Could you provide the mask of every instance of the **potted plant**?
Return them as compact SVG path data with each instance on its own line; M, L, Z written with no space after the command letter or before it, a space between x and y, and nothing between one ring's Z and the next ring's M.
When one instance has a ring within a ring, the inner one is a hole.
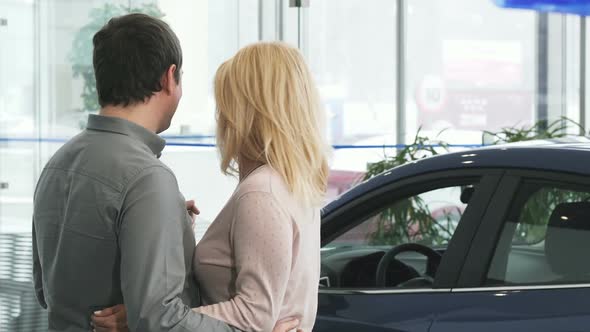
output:
M457 220L463 212L452 210L444 211L444 215L435 218L427 205L419 196L413 196L397 202L380 213L374 231L369 234L369 243L377 245L393 245L411 242L422 242L428 245L441 245L450 239L454 231L453 220ZM578 123L566 118L562 118L548 124L544 120L527 127L506 127L497 132L486 131L482 132L482 141L492 145L543 139L554 139L564 137L570 126L581 127ZM449 144L440 140L432 140L426 136L422 136L419 129L413 142L400 149L395 156L387 156L381 161L367 164L366 180L392 168L427 157L448 152ZM583 199L572 194L557 190L546 190L540 192L531 199L523 216L528 221L519 223L516 240L530 243L533 239L544 238L544 229L537 226L547 222L546 215L549 208L546 202L554 202L554 205L568 200Z
M108 3L101 7L91 9L89 13L89 22L78 30L74 38L69 58L71 65L74 79L82 78L83 88L80 96L82 100L82 108L77 111L85 114L98 112L100 106L98 102L95 79L92 61L93 49L92 39L95 33L103 27L111 18L134 12L142 13L159 18L165 17L163 13L156 4L152 3L142 4L135 7L131 7L119 4L114 4ZM80 124L81 128L85 127L85 116L84 119Z

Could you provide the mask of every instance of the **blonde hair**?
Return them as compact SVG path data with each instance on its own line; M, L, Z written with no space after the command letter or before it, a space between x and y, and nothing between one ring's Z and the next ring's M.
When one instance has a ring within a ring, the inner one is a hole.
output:
M233 57L222 64L217 71L214 84L215 96L217 107L217 143L221 158L221 170L226 174L238 174L236 165L241 158L268 165L280 174L292 193L302 202L317 205L323 204L329 170L327 159L328 147L322 134L325 122L323 110L320 106L319 96L310 72L300 52L295 48L279 42L259 42L243 48Z

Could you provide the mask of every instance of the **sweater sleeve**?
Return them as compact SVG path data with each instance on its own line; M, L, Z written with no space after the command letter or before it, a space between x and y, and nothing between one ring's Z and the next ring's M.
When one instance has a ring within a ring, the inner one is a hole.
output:
M279 317L291 270L293 258L294 225L291 219L280 207L272 195L265 192L250 192L238 199L231 234L232 251L236 269L235 294L230 300L223 302L194 309L196 311L225 322L243 331L271 331Z

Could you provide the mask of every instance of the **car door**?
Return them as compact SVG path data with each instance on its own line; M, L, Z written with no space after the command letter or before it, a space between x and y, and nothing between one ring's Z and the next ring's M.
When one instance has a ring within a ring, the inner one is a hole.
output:
M322 226L322 267L320 283L318 317L313 331L428 331L441 304L450 300L451 288L455 283L478 225L500 179L499 173L491 171L462 170L441 172L399 180L373 190L363 192L363 183L358 187L356 197L323 217ZM400 253L388 266L383 284L377 285L377 269L386 252L395 247L409 243L418 243L443 254L432 279L424 274L428 271L429 262L420 254L410 251Z
M439 312L431 329L432 332L445 331L587 331L590 324L590 265L587 260L590 253L590 182L587 177L564 174L527 171L511 171L503 178L474 239L457 284L450 296L450 300Z

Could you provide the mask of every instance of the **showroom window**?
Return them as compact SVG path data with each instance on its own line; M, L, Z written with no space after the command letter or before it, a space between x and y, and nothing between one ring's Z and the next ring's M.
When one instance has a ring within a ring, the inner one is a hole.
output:
M197 221L197 240L202 235L232 193L237 180L220 174L214 136L215 124L212 79L217 67L240 48L257 40L281 40L299 47L308 61L328 116L326 134L334 146L326 202L330 201L364 179L368 164L393 155L413 139L417 132L434 139L438 137L452 144L450 150L474 147L486 142L482 134L483 130L496 131L506 126L526 126L537 122L559 120L563 115L586 126L587 62L588 27L579 17L498 8L489 0L198 0L2 0L0 4L0 284L6 283L18 291L7 294L0 292L0 330L14 322L28 306L36 307L36 302L18 292L30 279L28 254L35 184L44 165L64 142L84 129L87 115L98 111L91 68L92 35L111 17L134 11L149 13L167 21L178 35L184 52L183 76L184 94L171 128L163 134L169 142L161 159L175 172L184 197L196 200L201 213ZM578 133L581 129L574 127L567 132Z

